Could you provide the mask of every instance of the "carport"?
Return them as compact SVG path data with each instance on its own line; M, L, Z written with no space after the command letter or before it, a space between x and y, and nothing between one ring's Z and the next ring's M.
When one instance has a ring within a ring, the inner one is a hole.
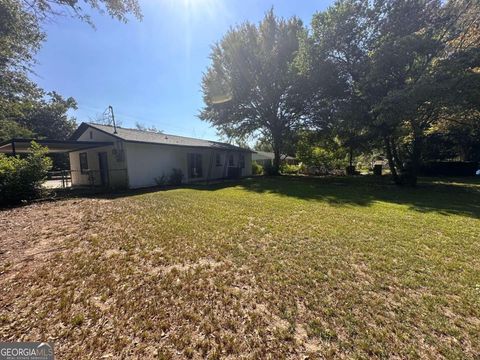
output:
M76 151L82 151L109 146L113 146L113 142L80 141L74 140L33 139L25 139L16 138L0 143L0 153L4 153L13 155L29 153L30 152L31 142L34 141L42 146L47 147L49 153L68 153ZM48 187L67 187L72 185L72 169L66 169L65 170L55 171L50 171L48 174L48 180L44 185Z
M68 153L74 151L84 150L112 145L113 145L113 142L75 141L77 140L51 140L45 139L41 140L35 139L11 139L0 144L0 153L8 153L14 155L22 153L28 153L30 150L31 142L34 141L39 144L48 148L48 153Z

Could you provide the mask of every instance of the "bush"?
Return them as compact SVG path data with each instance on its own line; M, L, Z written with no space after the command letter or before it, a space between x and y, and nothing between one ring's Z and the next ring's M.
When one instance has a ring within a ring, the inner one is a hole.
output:
M278 175L278 171L276 171L275 167L270 163L266 163L264 167L263 168L263 174L269 176L273 176Z
M173 167L172 172L169 177L169 184L172 185L176 186L181 184L184 176L182 171L183 170L174 168Z
M420 170L420 174L426 176L474 176L476 171L478 168L478 162L446 161L431 161L433 162L428 162L422 165Z
M166 175L164 174L161 175L163 176L157 177L154 179L156 184L161 187L164 186L168 185L168 179Z
M46 156L48 149L32 141L31 146L31 151L26 157L22 158L18 156L8 156L4 154L0 154L0 204L3 205L20 203L23 200L30 200L39 197L42 193L42 184L46 179L48 170L52 167L52 160Z
M325 148L317 146L308 146L304 144L297 154L300 161L306 165L307 167L306 173L312 175L323 175L332 174L335 170L342 169L342 173L347 164L345 157L345 151L340 148Z
M164 186L169 185L176 186L181 185L184 176L182 170L180 169L173 168L171 173L168 177L164 174L161 176L154 179L157 185L160 186Z
M300 171L300 165L293 165L285 164L281 166L281 173L286 174L298 174Z
M254 160L252 163L252 174L255 175L262 175L264 170L262 166L256 162Z

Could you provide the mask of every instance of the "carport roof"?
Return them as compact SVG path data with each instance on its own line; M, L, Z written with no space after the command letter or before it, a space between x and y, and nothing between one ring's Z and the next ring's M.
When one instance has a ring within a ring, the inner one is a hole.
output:
M0 153L29 153L31 142L34 141L40 145L48 147L49 153L63 153L82 150L104 146L113 145L113 142L99 142L87 141L65 140L53 140L45 139L41 140L33 139L11 139L0 144Z

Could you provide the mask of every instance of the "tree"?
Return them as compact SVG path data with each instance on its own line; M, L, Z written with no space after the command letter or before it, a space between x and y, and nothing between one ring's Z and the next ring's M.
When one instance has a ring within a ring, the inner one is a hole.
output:
M325 175L330 173L334 170L342 169L346 164L346 151L337 138L325 133L321 133L313 131L303 131L299 133L297 147L297 151L296 155L298 160L308 167L312 168L314 174L321 175Z
M26 10L31 14L36 17L38 21L44 21L60 15L70 14L92 25L91 17L85 11L79 0L16 0L21 2ZM127 22L129 14L133 14L137 19L141 19L142 15L138 0L82 0L90 9L96 10L102 13L106 11L111 17L123 22Z
M41 28L42 22L69 11L79 18L91 23L90 19L80 6L78 0L0 0L0 141L14 137L30 137L39 138L50 137L62 139L68 138L76 126L75 119L67 115L68 110L76 108L76 102L72 97L65 99L56 92L45 92L29 79L31 65L35 62L36 53L45 39L45 35ZM111 16L125 22L129 13L141 19L141 15L137 0L87 0L84 2L92 8L103 12L105 9Z
M203 77L202 84L203 97L205 105L199 116L203 120L208 121L227 137L244 139L249 136L258 135L270 142L275 155L274 162L275 173L279 171L280 163L280 156L286 144L300 125L304 111L301 80L293 64L299 45L299 37L306 32L301 21L295 17L288 20L277 18L271 9L257 26L248 22L229 31L218 44L214 46L210 57L212 63Z
M311 102L316 103L320 99L335 99L325 102L333 104L327 117L312 106L314 114L320 113L320 124L330 123L333 128L340 129L347 141L364 136L376 147L382 141L392 175L397 184L408 183L414 185L422 156L423 143L428 132L447 108L454 111L454 118L465 111L472 111L477 105L478 73L471 70L477 67L477 58L473 50L477 43L478 18L472 14L478 13L479 6L477 2L467 0L451 1L444 4L436 0L416 0L407 2L398 0L386 0L370 2L359 0L341 0L324 12L315 15L312 24L311 51L314 55L312 62L314 70L328 66L335 68L343 91L341 96L321 84L314 90ZM310 77L317 75L318 71L310 71ZM469 87L459 86L467 80ZM451 96L453 88L456 98Z
M144 124L137 121L135 124L136 129L143 131L145 131L157 133L162 133L162 131L158 129L153 125L148 126Z

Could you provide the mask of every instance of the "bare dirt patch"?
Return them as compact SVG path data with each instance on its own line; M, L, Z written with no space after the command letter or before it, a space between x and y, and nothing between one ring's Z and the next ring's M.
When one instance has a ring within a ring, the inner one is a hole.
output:
M91 229L95 227L95 222L101 222L108 211L107 207L112 201L95 199L73 199L59 201L38 203L0 211L0 270L0 282L6 278L16 275L20 271L25 274L38 267L55 254L67 251L72 245L84 239L91 234Z

